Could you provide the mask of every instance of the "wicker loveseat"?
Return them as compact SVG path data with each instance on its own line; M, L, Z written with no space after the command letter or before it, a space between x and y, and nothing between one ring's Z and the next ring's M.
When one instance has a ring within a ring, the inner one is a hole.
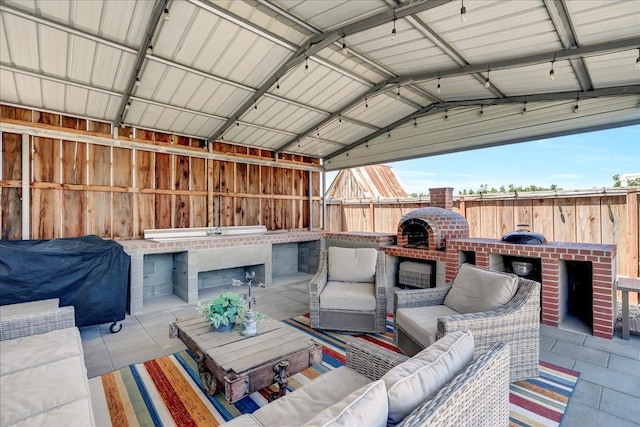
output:
M227 423L224 427L289 426L363 426L372 427L395 426L482 426L491 427L509 425L509 346L504 343L497 343L474 360L473 340L471 332L457 331L412 358L380 347L360 338L353 338L347 345L347 364L324 375L250 414L245 414Z
M472 331L475 341L476 353L480 354L488 349L496 342L505 342L509 344L511 357L510 362L510 382L538 377L539 361L540 292L540 283L513 275L489 271L464 263L453 282L444 286L427 289L403 290L396 291L394 296L395 320L395 341L404 354L411 356L447 334L460 330ZM505 303L494 309L460 314L446 305L446 298L462 272L473 286L483 281L500 280L514 280L513 296L507 299ZM481 274L482 278L475 277Z

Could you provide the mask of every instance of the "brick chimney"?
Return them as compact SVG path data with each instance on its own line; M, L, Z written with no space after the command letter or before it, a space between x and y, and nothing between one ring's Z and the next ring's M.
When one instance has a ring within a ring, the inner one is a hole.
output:
M453 205L453 188L449 187L445 187L441 188L429 188L430 202L430 206L436 207L440 207L446 209L452 209Z

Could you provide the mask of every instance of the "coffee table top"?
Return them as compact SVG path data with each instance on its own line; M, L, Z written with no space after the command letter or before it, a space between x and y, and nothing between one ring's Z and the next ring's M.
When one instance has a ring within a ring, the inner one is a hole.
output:
M210 324L202 317L175 322L177 326L203 351L211 357L219 367L228 372L241 373L267 362L285 357L297 351L308 348L315 344L310 337L281 322L266 318L262 320L258 326L258 335L250 337L246 337L240 334L241 326L237 325L235 331L227 333L220 333L212 332Z

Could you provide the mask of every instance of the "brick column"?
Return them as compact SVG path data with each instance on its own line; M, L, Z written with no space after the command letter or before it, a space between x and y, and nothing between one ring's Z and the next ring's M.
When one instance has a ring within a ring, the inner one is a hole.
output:
M546 325L557 327L559 323L559 263L557 259L546 258L542 258L541 308L542 316L542 323Z
M453 205L453 188L447 187L441 188L429 188L430 206L436 207L440 207L446 209L452 209Z

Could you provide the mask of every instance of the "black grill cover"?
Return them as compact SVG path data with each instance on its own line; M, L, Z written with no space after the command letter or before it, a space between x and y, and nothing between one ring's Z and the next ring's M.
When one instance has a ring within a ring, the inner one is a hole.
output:
M60 298L60 306L74 305L76 326L85 326L123 320L126 313L130 258L124 251L121 245L114 241L104 240L96 235L82 237L46 240L0 240L0 305L54 298Z

